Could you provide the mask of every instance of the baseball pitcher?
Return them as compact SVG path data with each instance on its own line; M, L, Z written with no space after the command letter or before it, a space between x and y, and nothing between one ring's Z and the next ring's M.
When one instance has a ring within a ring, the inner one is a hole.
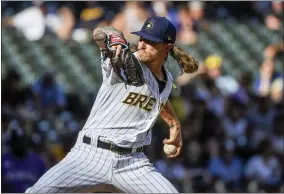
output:
M159 114L169 126L169 138L164 140L164 144L174 145L177 149L167 155L171 158L176 157L180 154L182 146L181 126L168 100L173 86L171 74L164 65L169 53L176 59L183 73L194 73L198 68L198 62L192 57L173 45L176 39L176 30L173 24L164 17L152 17L147 19L141 30L133 33L141 38L136 46L129 45L121 32L111 27L104 27L95 29L93 35L101 50L101 65L103 77L103 82L97 96L90 114L83 128L79 133L76 143L66 157L42 176L34 186L25 191L31 193L62 192L114 192L145 193L174 193L178 192L169 181L158 172L149 161L143 151L144 146L150 145L152 135L151 130Z

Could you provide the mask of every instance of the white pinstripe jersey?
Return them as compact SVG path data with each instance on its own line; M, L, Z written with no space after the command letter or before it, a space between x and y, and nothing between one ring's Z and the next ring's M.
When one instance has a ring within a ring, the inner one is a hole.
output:
M154 76L150 70L146 65L141 63L146 82L143 86L137 87L128 85L126 86L114 72L111 66L109 58L108 58L101 63L103 76L103 82L97 96L89 116L83 129L84 130L88 130L88 134L97 135L122 147L137 147L150 144L152 136L151 129L155 122L159 114L161 106L163 106L167 101L172 89L172 77L166 68L167 78L167 83L160 95L159 86Z

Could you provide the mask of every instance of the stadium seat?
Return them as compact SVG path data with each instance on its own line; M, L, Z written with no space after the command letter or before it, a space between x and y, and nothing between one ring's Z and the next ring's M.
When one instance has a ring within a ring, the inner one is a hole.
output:
M93 43L79 43L75 41L65 42L53 36L44 36L41 40L33 42L29 42L20 31L13 28L2 28L2 40L1 45L3 49L1 55L4 68L8 68L11 66L18 68L20 73L24 75L26 81L31 82L35 75L40 75L51 68L58 72L58 80L66 85L67 90L70 92L76 91L76 88L81 90L83 86L86 92L93 91L99 88L102 78L100 60L100 54L97 46ZM199 32L198 43L193 46L179 45L186 50L198 60L202 62L208 55L217 54L222 57L224 66L223 68L225 73L231 73L236 76L242 70L246 70L252 72L259 67L262 61L262 53L267 44L280 40L281 36L268 30L263 24L256 20L243 21L239 21L232 17L228 17L226 20L218 21L210 21L209 30ZM169 68L175 69L169 64Z

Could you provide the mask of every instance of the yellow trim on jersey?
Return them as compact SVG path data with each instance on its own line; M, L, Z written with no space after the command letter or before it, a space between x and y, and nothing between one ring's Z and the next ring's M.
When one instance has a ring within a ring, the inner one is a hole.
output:
M154 97L141 94L136 93L134 92L130 92L126 98L122 101L122 103L127 104L131 106L137 106L142 110L149 111L147 112L152 111L157 101Z

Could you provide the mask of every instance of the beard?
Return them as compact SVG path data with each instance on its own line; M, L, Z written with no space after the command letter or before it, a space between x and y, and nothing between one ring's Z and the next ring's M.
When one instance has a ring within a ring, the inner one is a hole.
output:
M148 53L144 51L146 50L140 49L142 50L138 50L138 53L137 57L139 60L140 61L144 63L148 63L153 61L153 57Z

